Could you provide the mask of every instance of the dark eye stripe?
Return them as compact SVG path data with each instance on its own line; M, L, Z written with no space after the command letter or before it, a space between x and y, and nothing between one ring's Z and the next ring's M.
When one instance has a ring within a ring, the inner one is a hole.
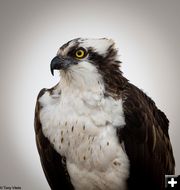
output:
M69 56L74 57L75 52L78 47L78 45L76 46L74 46L70 48L67 54Z

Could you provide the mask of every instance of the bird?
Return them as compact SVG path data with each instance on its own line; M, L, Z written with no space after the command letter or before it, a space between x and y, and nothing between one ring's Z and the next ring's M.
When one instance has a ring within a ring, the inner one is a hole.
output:
M59 74L59 82L51 88L43 88L38 94L35 110L34 124L36 144L43 170L51 190L130 190L135 189L152 190L162 190L165 186L165 175L173 175L175 172L175 161L172 147L169 135L169 121L163 111L158 108L155 103L145 92L134 85L125 77L121 70L122 63L119 59L118 49L114 41L108 38L76 38L69 41L60 47L56 55L52 60L50 64L50 70L53 76L55 69Z

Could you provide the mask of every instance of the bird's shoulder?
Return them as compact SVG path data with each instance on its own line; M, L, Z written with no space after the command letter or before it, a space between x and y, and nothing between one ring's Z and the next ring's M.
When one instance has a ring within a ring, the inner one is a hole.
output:
M169 122L166 116L162 111L158 109L154 101L149 97L141 90L132 84L128 83L125 88L122 95L123 99L123 105L125 120L125 126L123 130L119 133L124 141L125 147L126 152L130 160L131 165L130 169L131 171L131 175L130 180L134 187L142 179L147 179L152 182L153 181L152 187L159 187L159 189L164 188L164 174L173 174L175 164L171 144L168 133ZM142 178L140 180L140 175Z
M145 93L137 87L134 85L130 83L128 83L123 93L123 100L124 104L123 105L125 115L126 123L131 124L131 128L137 129L138 128L142 127L146 128L149 124L150 129L153 125L155 128L159 128L160 131L161 129L162 134L166 136L169 140L169 133L168 135L169 125L169 121L165 114L159 109L157 107L154 101Z

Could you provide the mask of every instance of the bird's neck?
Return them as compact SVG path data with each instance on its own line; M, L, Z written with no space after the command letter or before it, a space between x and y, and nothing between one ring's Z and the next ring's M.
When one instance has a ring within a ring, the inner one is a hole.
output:
M67 72L62 72L61 74L61 78L60 83L59 83L57 88L61 89L62 94L71 93L76 93L74 92L80 93L89 92L98 93L102 93L108 96L112 96L113 98L118 99L122 96L122 92L126 85L128 81L127 79L123 77L122 73L119 69L119 65L111 65L111 67L107 68L102 68L98 71L95 69L91 71L86 69L82 70L81 69L71 70Z
M86 73L85 75L83 74L77 74L77 76L74 72L73 75L66 73L67 74L62 74L61 77L60 83L58 84L58 88L62 90L60 91L64 94L68 93L84 93L88 92L99 93L104 93L104 82L102 79L102 78L99 73Z

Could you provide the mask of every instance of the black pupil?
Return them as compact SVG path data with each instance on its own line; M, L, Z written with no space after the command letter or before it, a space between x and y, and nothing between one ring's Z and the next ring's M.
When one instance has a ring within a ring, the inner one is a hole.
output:
M83 52L82 51L78 51L77 53L79 56L82 55Z

